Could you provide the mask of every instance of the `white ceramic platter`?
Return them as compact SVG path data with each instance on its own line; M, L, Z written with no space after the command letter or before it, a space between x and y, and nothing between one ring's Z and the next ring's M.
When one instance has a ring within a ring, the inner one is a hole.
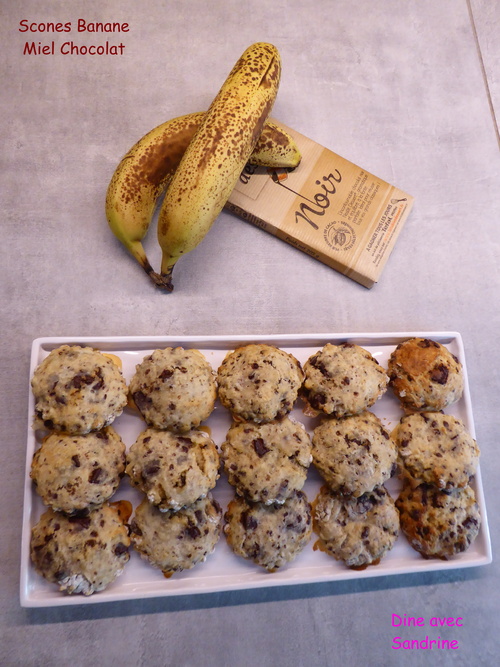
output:
M222 537L215 550L205 562L167 579L132 550L130 559L122 575L105 590L90 596L60 594L56 585L48 583L34 571L30 561L29 546L31 530L44 508L32 485L29 474L33 453L40 444L31 426L34 409L33 397L30 389L23 519L20 589L21 606L38 607L88 604L146 598L228 591L242 589L312 583L473 567L491 563L492 555L480 469L472 483L482 515L482 526L479 535L468 551L448 561L424 559L410 547L403 535L399 536L395 546L379 564L360 571L349 569L321 551L313 549L314 537L306 548L294 561L275 573L267 573L264 569L233 554ZM30 375L51 350L65 343L89 346L117 355L122 361L124 377L130 381L138 362L155 349L171 346L200 349L216 370L228 350L249 342L263 342L273 344L291 353L302 363L326 343L353 342L369 350L383 367L387 367L388 357L398 343L412 336L422 336L439 341L461 360L465 374L465 390L462 399L446 411L463 421L471 434L475 436L463 344L460 334L451 332L410 332L370 334L315 334L256 336L154 337L39 338L33 342ZM136 411L127 410L112 424L129 448L145 426ZM371 408L389 430L395 426L402 415L400 405L389 389L386 394ZM218 404L206 424L219 448L231 423L229 414ZM113 500L128 499L136 507L142 498L125 476ZM222 473L213 494L224 510L234 493ZM311 467L304 489L310 501L314 499L321 485L317 472ZM315 422L305 417L300 399L291 415L310 430ZM386 486L395 498L400 488L398 479L391 479Z

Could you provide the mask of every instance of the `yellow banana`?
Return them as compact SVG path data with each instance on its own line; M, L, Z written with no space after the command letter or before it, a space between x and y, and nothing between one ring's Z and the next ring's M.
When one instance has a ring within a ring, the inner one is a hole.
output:
M121 160L112 177L107 190L105 207L108 224L113 232L140 264L156 284L161 284L161 280L150 265L143 247L142 241L147 232L154 214L157 201L166 188L184 153L204 117L205 112L196 112L172 119L156 127L141 138L127 153ZM299 164L301 155L294 139L275 122L269 119L264 127L249 161L253 164L270 167L293 168Z
M189 252L201 242L226 203L262 131L263 126L272 108L279 87L281 64L279 53L274 46L264 43L256 43L249 47L236 63L207 112L172 178L161 207L158 219L158 238L162 252L161 277L164 289L173 290L172 271L179 258Z

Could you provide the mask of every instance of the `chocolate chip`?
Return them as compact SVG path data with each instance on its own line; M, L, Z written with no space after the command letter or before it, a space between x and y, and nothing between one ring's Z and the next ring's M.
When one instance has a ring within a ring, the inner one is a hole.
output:
M142 475L143 479L157 475L160 470L160 462L157 458L147 464L142 471Z
M326 394L317 393L316 394L312 394L309 398L310 405L314 408L318 408L326 403L327 399Z
M83 530L89 529L91 521L89 516L83 516L80 514L73 515L75 516L68 517L68 521L73 525Z
M442 365L436 367L431 371L430 376L432 381L438 384L445 385L448 379L449 371L447 367Z
M152 402L150 398L141 391L136 391L138 392L133 393L133 398L134 402L139 410L142 410L148 406Z
M258 527L258 523L256 519L252 515L247 512L243 512L241 515L241 519L240 520L246 531L247 530L253 530L257 528Z
M257 455L261 458L270 450L266 447L263 439L259 437L253 440L252 444Z
M99 484L103 482L105 477L105 474L102 468L98 467L97 466L90 474L88 479L90 484Z
M436 342L429 339L422 339L422 340L418 342L418 346L424 349L426 348L433 347L439 348L439 344Z
M138 525L135 520L132 520L131 524L130 525L130 532L140 537L141 536L144 534Z
M369 511L373 508L374 504L374 498L371 497L370 494L364 494L357 499L356 508L357 513L364 513Z
M186 527L186 528L184 532L186 536L192 539L196 539L196 538L200 537L201 533L198 527L192 524L191 524Z
M320 371L321 375L327 378L331 377L330 373L327 367L323 361L320 361L318 357L313 357L311 360L311 366Z
M81 389L82 387L87 386L93 383L95 379L93 375L84 373L80 373L75 375L71 381L70 385L77 389Z
M122 543L120 542L115 546L114 551L115 555L120 556L128 552L128 547Z
M72 460L75 466L76 467L80 467L81 463L78 455L74 455L73 457L72 455Z
M182 472L180 476L178 481L175 483L175 487L177 488L181 488L185 486L186 484L186 472Z

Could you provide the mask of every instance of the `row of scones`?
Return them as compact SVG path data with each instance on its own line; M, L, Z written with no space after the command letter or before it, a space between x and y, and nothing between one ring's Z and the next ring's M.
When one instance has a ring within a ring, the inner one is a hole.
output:
M132 548L167 577L201 563L213 552L222 534L234 553L272 573L295 559L316 533L315 547L353 569L377 564L394 545L400 531L423 557L446 559L466 550L478 534L481 518L470 482L477 468L480 450L462 422L443 411L462 397L464 379L461 363L441 343L423 338L411 338L395 347L385 370L368 350L352 343L326 344L302 364L291 354L267 343L248 344L228 352L216 371L199 350L176 347L155 350L139 363L127 387L117 358L89 347L63 345L51 352L36 368L31 382L35 406L34 427L48 432L33 457L30 476L46 510L32 531L31 558L36 571L64 592L89 595L105 588L124 570ZM128 404L138 411L145 426L129 451L112 425ZM391 434L379 419L370 409L390 387L405 414ZM219 448L204 427L218 400L233 420ZM137 506L112 499L125 475L143 498ZM223 473L234 492L224 512L212 493ZM312 464L324 482L316 498L309 500L303 489ZM289 413L300 400L305 415L315 419L310 432ZM402 489L395 501L384 485L395 474L402 479Z

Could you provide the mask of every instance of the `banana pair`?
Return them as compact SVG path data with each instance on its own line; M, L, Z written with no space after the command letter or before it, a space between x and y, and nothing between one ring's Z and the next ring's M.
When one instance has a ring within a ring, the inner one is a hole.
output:
M166 122L150 131L133 146L120 162L111 179L106 196L106 216L111 230L143 268L157 287L172 292L172 271L179 258L191 251L201 242L226 203L246 163L272 167L297 167L301 158L299 149L291 136L268 118L278 91L281 69L279 53L273 45L257 42L249 47L236 63L207 112L192 113ZM158 216L158 239L162 252L161 273L154 272L142 244L154 214L157 200L166 191Z

